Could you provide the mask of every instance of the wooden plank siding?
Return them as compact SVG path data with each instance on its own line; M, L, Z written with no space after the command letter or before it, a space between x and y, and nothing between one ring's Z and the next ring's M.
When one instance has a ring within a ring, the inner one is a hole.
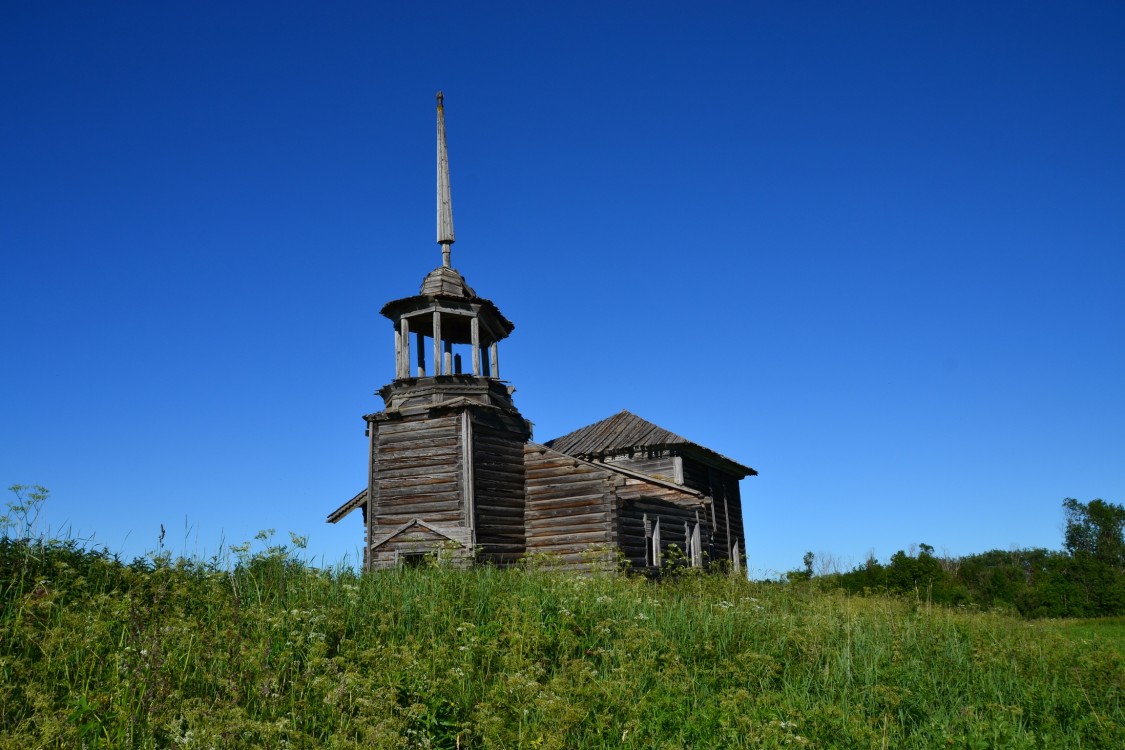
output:
M628 455L608 456L604 459L606 464L619 464L635 471L668 481L676 481L675 458L669 450L656 450L652 451L636 451Z
M741 554L745 554L745 541L739 482L739 478L687 455L683 459L684 485L709 495L712 499L712 505L708 512L712 535L712 559L731 560L730 554L736 542Z
M390 541L380 544L369 551L372 568L382 568L393 567L401 563L402 556L434 555L439 558L459 560L467 564L471 562L468 546L467 529L463 531L464 536L458 539L453 539L422 526L415 525L403 532L394 536ZM465 543L461 548L456 547L458 542Z
M417 562L419 554L441 551L443 557L470 563L474 554L483 562L509 565L530 554L546 553L556 566L579 570L615 565L614 550L634 569L654 573L651 529L659 520L661 557L695 563L729 560L734 548L746 554L739 482L743 467L693 444L632 446L611 454L573 455L528 441L531 426L508 404L484 402L460 396L431 402L426 408L392 409L367 416L370 444L368 487L328 515L333 523L360 507L365 527L365 565L370 569ZM651 431L661 429L627 414L624 426ZM619 439L608 420L599 439ZM695 547L690 536L698 528L700 547ZM684 555L668 554L675 545ZM701 558L688 558L697 548Z
M522 557L526 548L525 512L524 494L525 488L524 443L526 435L513 432L500 426L494 427L474 418L472 426L474 525L479 556L482 560L499 564L510 564Z
M645 516L652 525L659 519L661 526L661 549L666 561L670 558L669 551L671 545L676 545L680 552L686 554L690 548L685 531L685 522L691 527L696 521L697 515L702 524L704 550L706 550L708 529L703 511L684 505L642 496L623 502L618 523L618 535L620 549L632 568L640 570L646 569L648 540L644 524Z
M591 562L589 552L592 547L616 545L617 537L615 488L625 480L611 472L537 444L529 443L524 450L526 477L525 497L526 501L525 520L528 554L547 553L567 567L581 567Z
M546 442L549 447L586 460L603 462L607 466L620 466L659 478L674 481L711 497L714 501L708 508L706 523L712 532L708 551L712 560L728 560L736 546L741 554L745 554L745 539L739 482L741 478L758 474L755 470L626 411Z
M737 543L740 556L746 556L746 545L742 506L739 480L721 472L716 472L722 475L722 481L725 487L725 493L731 526L731 542L732 546ZM743 561L738 561L741 568Z
M368 538L373 540L393 529L416 518L435 523L467 525L462 497L462 461L459 422L457 414L417 421L384 421L379 424L374 443L373 485L375 497ZM393 548L395 541L387 543Z

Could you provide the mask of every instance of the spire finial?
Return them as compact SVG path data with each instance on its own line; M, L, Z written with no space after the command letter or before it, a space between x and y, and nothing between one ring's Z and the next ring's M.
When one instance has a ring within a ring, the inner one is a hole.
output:
M443 94L440 90L436 96L437 104L437 242L442 245L443 267L450 267L451 246L455 240L453 225L449 172L444 119Z

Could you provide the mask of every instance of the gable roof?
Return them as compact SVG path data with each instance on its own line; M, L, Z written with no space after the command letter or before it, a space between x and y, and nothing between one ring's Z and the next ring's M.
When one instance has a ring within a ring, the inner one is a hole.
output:
M419 518L415 518L371 539L370 549L374 550L395 538L416 527L438 537L463 545L468 544L471 531L467 528L449 524L441 524L425 521Z
M743 475L757 475L756 471L712 450L652 423L627 411L623 410L615 415L546 442L546 446L569 455L580 457L602 458L636 450L679 446Z

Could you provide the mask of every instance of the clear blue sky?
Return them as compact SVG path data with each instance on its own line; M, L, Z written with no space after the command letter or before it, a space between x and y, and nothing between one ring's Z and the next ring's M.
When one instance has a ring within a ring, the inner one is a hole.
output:
M266 528L310 534L310 554L331 563L360 545L358 517L333 528L322 519L366 482L362 415L382 407L373 391L393 377L393 337L380 305L412 293L441 258L434 240L434 92L445 90L455 219L454 264L518 326L501 348L502 371L541 441L626 409L760 470L743 484L750 567L761 576L797 567L806 549L852 564L924 541L952 555L1016 546L1060 547L1062 498L1125 500L1125 6L1121 3L418 3L6 2L0 10L0 345L0 483L42 483L53 491L45 519L130 557L155 547L162 522L173 551L208 554Z

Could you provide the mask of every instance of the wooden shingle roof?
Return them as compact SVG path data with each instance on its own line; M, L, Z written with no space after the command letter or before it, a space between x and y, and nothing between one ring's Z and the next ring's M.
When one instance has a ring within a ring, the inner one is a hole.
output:
M427 275L421 284L420 295L461 297L473 300L479 299L476 292L469 286L462 275L455 269L448 267L438 267Z
M710 459L744 475L756 475L756 471L712 450L652 423L627 411L623 410L613 416L549 441L544 444L562 453L583 458L602 458L639 450L679 446Z
M480 307L479 317L485 329L482 333L482 343L486 344L506 338L515 328L514 324L504 316L493 302L478 295L457 270L449 267L438 267L424 278L418 295L389 301L379 310L384 317L397 322L401 315L418 315L420 311L430 310L444 302L452 302L452 308L458 311L455 315L467 315L468 305ZM432 331L424 322L416 330L432 336ZM456 343L468 343L467 322L464 340Z

